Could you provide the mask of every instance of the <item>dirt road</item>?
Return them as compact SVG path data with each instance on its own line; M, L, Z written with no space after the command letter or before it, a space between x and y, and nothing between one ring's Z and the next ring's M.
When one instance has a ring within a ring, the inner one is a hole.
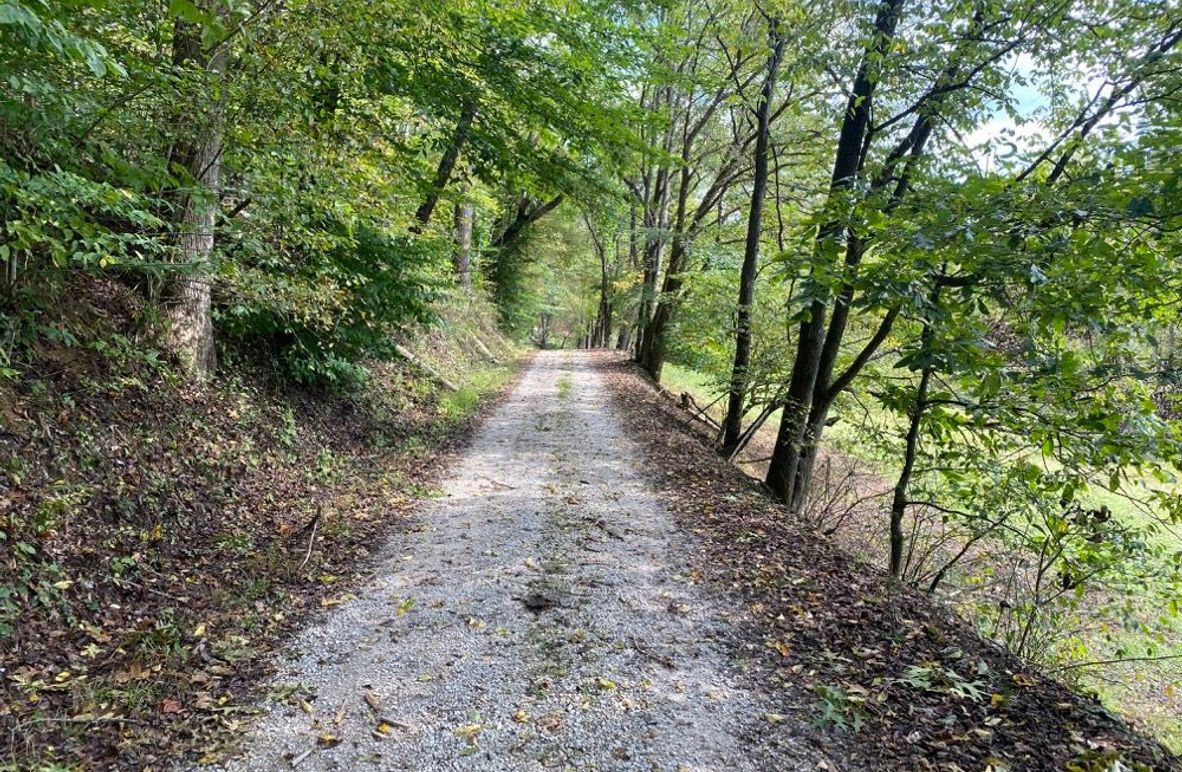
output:
M441 497L424 505L413 531L396 537L386 546L376 578L361 593L293 640L270 691L273 697L231 769L328 769L634 770L814 769L808 756L760 747L757 728L771 708L728 657L727 636L734 636L725 600L711 596L685 573L685 539L643 479L644 460L626 436L590 358L571 352L542 352L446 476Z

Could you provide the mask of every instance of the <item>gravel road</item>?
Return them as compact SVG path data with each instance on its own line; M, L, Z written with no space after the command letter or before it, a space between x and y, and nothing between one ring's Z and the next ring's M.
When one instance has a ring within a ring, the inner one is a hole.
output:
M817 764L780 734L774 749L766 744L768 703L728 658L728 607L685 575L686 540L643 479L641 452L628 440L590 359L571 352L540 352L511 395L485 422L460 460L447 472L443 496L424 505L412 530L394 537L384 550L379 572L363 590L293 640L240 756L224 768L236 770L300 769L515 770L570 769L625 770L815 769Z

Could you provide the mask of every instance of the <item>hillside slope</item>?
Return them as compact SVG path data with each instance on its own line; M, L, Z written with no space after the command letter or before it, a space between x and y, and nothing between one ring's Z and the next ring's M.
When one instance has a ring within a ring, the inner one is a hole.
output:
M111 284L93 307L81 302L74 328L90 332L76 345L40 348L36 366L0 387L0 712L0 768L63 764L68 768L154 768L178 746L193 748L239 724L239 701L275 641L311 612L337 604L367 567L378 535L401 524L405 511L429 491L438 461L514 371L516 352L496 331L493 312L482 299L457 294L440 307L440 324L407 337L406 348L415 360L373 365L366 387L346 394L297 390L242 352L210 387L181 386L155 358L123 356L118 342L131 333L110 297L120 289Z
M701 580L732 591L743 610L750 638L758 643L752 667L779 697L782 715L776 722L808 720L826 729L824 750L854 766L882 769L986 769L1037 770L1182 769L1182 762L1158 743L1143 736L1094 701L1077 694L988 641L929 597L894 583L882 572L859 562L793 518L746 474L716 456L702 425L657 392L635 367L616 354L602 354L617 401L628 408L628 425L644 447L667 505L683 526L701 537L693 569Z

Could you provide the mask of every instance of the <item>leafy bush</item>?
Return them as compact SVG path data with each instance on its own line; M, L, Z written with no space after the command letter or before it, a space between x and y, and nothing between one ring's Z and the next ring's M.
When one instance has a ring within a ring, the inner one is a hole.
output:
M368 359L388 359L395 355L395 336L410 324L434 320L432 305L441 287L432 268L445 257L432 241L394 237L366 224L350 231L342 224L330 228L338 238L336 248L306 254L302 263L287 270L269 268L258 262L232 272L229 297L217 316L224 330L245 348L262 342L291 377L310 385L345 387L363 380L367 372L362 363Z

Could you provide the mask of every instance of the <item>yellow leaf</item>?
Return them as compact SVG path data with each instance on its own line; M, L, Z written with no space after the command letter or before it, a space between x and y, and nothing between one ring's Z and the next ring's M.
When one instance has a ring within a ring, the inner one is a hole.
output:
M483 730L483 725L478 723L472 723L457 728L453 731L457 736L474 744L478 735Z
M613 690L617 688L617 684L612 680L602 677L597 677L596 682L601 689L608 690Z
M783 723L788 718L782 714L768 712L764 714L764 718L770 723L775 724Z
M1027 687L1034 686L1037 682L1036 678L1024 673L1014 673L1012 676L1012 681L1019 686Z
M524 723L528 721L531 717L529 713L524 710L519 709L514 713L512 717L515 722L520 723Z
M70 580L60 580L62 581L55 582L52 586L56 589L63 591L67 589L72 586L73 582Z
M206 631L206 624L203 622L197 625L193 632L193 636L197 638L205 637Z

